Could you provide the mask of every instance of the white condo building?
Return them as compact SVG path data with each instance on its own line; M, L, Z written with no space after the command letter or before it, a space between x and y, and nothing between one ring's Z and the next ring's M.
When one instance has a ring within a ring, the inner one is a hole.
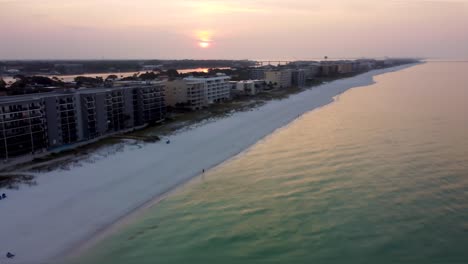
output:
M183 80L190 82L199 82L203 83L204 89L204 96L205 104L208 105L213 103L220 102L230 99L230 94L231 84L229 83L230 77L225 75L218 75L214 77L188 77Z
M204 83L199 81L175 80L166 82L166 88L165 97L166 105L174 107L180 107L189 108L193 110L201 109L202 107L206 106L205 99L205 92Z

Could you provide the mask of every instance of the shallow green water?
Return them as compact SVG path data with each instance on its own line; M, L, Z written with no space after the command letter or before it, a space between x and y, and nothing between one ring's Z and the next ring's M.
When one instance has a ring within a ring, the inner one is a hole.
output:
M82 263L339 263L468 263L468 63L428 63L393 73L377 76L375 85L351 90L340 96L336 102L323 108L309 113L260 142L247 152L195 181L148 211L139 220L107 239L81 259Z

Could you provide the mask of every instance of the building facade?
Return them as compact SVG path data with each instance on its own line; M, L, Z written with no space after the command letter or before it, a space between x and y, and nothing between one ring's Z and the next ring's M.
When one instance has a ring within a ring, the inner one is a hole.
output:
M201 83L203 86L203 95L204 105L208 105L228 100L230 99L231 91L231 84L229 83L230 77L222 74L212 77L188 77L184 79L186 81L190 83ZM199 90L195 89L195 94ZM200 96L197 93L196 96Z
M166 85L165 97L167 106L186 108L194 110L200 109L206 106L205 99L204 83L200 81L175 80L173 81L167 81Z
M354 68L353 65L353 63L349 61L344 61L346 62L341 62L337 64L337 70L339 74L345 74L352 73Z
M44 97L46 119L47 125L47 133L48 143L50 147L58 146L75 143L83 138L81 122L81 112L76 110L80 108L79 96L72 94L58 94L54 96Z
M30 97L24 100L19 96L15 96L10 100L6 101L2 98L0 110L0 158L5 159L28 154L41 152L48 147L47 130L45 107L44 101L39 98Z
M134 99L132 105L127 105L128 109L133 109L134 115L134 125L139 126L146 124L151 124L163 121L166 115L166 109L164 93L165 91L165 84L162 82L153 82L146 85L131 88L126 90L129 94L131 90ZM130 117L130 121L133 119Z
M291 87L292 81L292 74L291 70L276 70L274 71L269 71L265 72L265 81L269 84L276 88L287 88Z
M255 95L262 89L257 85L256 85L255 81L251 80L244 80L246 81L241 81L237 82L236 86L236 90L241 94L250 95Z
M293 70L292 73L292 85L293 85L300 88L305 87L306 83L306 75L305 70L300 69L298 70Z
M265 73L266 69L262 67L257 67L259 68L254 68L250 69L249 75L250 79L256 80L261 79L265 79Z
M332 62L322 62L319 73L320 76L332 76L338 74L338 65Z
M137 126L161 121L165 118L164 87L163 83L134 83L110 88L97 88L50 92L17 96L8 96L0 98L0 159L8 159L24 155L39 153L62 146L76 143L107 135Z

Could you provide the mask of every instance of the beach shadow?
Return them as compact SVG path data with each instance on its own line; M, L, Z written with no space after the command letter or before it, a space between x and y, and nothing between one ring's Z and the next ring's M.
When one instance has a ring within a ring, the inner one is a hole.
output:
M29 186L33 186L37 185L37 182L33 179L36 178L32 175L24 174L2 174L4 175L0 175L0 190L1 188L12 189L18 189L23 185Z

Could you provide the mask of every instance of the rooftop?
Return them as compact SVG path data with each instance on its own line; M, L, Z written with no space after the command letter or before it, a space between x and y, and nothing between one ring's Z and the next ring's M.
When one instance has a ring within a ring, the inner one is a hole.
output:
M139 82L131 81L129 82L119 82L118 86L110 87L82 88L77 89L71 88L66 88L59 90L53 90L49 92L35 93L26 94L22 95L6 96L0 96L0 103L10 103L23 101L30 100L37 100L48 97L57 96L62 96L78 94L90 94L94 93L105 92L113 90L118 90L148 86L158 85L164 82Z

